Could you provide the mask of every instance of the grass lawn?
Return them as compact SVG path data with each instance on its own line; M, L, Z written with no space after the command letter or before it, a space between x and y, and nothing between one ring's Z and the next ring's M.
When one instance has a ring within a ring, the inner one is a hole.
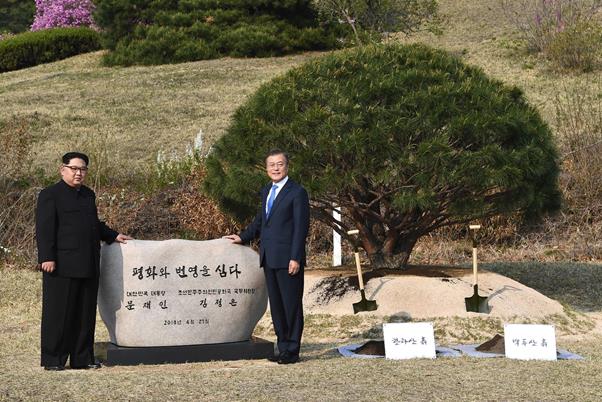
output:
M357 342L367 336L361 329L365 322L377 320L358 316L336 317L310 316L307 320L301 364L282 366L263 360L249 360L170 365L119 367L107 367L94 371L66 371L58 373L45 372L39 365L39 321L41 305L41 279L37 272L0 268L0 400L83 401L125 400L132 401L155 400L382 400L555 400L598 401L602 396L602 350L599 346L602 339L599 330L586 334L558 338L558 346L585 356L585 361L527 362L506 359L442 358L432 360L388 361L383 359L364 360L343 358L334 350L337 346ZM109 341L106 329L99 319L96 342ZM260 326L260 335L273 340L270 330ZM602 283L598 282L594 287L600 292ZM562 268L557 268L559 278L563 277ZM584 301L588 296L585 291L580 294ZM597 318L602 324L602 316L598 310ZM563 274L575 274L568 269Z
M199 131L203 129L204 152L225 130L236 107L263 82L312 57L305 55L265 59L227 59L149 67L109 68L99 66L102 51L74 57L58 62L0 75L0 120L16 116L30 122L35 140L35 164L50 173L58 164L58 158L68 149L77 148L89 153L96 168L102 162L111 168L104 173L121 178L144 174L154 165L158 151L183 155L187 146L192 144Z

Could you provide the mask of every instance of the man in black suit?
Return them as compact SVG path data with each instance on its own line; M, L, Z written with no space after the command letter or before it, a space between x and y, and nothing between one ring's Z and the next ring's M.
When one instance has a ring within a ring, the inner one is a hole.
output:
M94 191L83 185L88 169L89 158L82 153L70 152L63 156L60 171L62 180L40 192L38 199L36 215L36 236L38 251L38 262L43 274L43 297L41 331L41 364L47 370L63 370L69 356L71 368L77 369L100 368L100 364L95 361L93 350L100 262L100 240L110 243L114 241L124 243L131 237L115 232L98 219Z
M305 251L305 243L309 228L309 203L307 191L288 177L288 168L289 158L285 152L273 149L266 158L266 172L272 181L261 190L262 207L251 224L238 235L224 236L236 243L247 243L256 238L260 238L260 264L264 269L272 319L279 353L273 360L281 364L290 364L298 362L303 325L303 313L302 302L304 281Z

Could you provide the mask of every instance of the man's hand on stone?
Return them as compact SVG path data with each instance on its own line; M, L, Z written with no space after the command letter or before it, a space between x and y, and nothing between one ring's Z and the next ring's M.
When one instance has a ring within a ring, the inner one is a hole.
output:
M288 271L289 275L295 275L299 272L300 268L300 263L295 260L290 260L289 263Z
M127 240L133 240L133 238L127 235L121 234L122 233L118 234L116 238L115 237L115 241L121 243L126 244L127 242Z
M45 272L50 273L54 271L56 266L55 261L46 261L41 263L41 270Z
M237 244L242 244L242 240L239 235L234 234L232 235L227 235L222 237L223 239L227 239L232 241L232 243Z

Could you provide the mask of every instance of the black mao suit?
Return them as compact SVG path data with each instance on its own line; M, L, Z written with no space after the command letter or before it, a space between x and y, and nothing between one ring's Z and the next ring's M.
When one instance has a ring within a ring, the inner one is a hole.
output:
M305 258L305 243L309 228L309 202L306 190L289 178L275 199L270 214L266 217L266 207L267 199L272 183L261 189L262 206L254 220L240 235L242 242L247 243L256 238L260 238L260 265L264 268L273 324L277 339L277 343L280 354L286 353L290 356L298 358L303 328L303 310L302 305ZM296 260L300 265L300 271L295 275L288 275L289 260Z
M69 355L71 368L84 367L94 362L94 354L93 350L100 258L100 241L113 242L118 234L99 220L95 203L95 193L87 187L74 188L61 181L41 191L38 198L36 217L36 235L38 250L38 262L55 261L55 270L51 273L43 272L43 298L41 336L41 366L64 366Z

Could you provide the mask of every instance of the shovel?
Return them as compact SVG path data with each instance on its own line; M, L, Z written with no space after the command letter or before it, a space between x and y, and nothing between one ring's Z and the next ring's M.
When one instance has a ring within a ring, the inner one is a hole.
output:
M480 229L481 225L469 225L469 229L471 230L473 257L473 289L474 291L472 296L465 298L466 310L468 312L489 313L489 307L487 301L487 297L479 296L478 291L477 261L477 251L476 230Z
M366 299L362 274L359 254L358 247L354 245L354 253L357 271L360 291L361 295L361 299L358 303L353 303L354 314L364 311L373 311L377 309L377 305L376 301ZM358 234L360 230L352 230L347 232L348 235Z

